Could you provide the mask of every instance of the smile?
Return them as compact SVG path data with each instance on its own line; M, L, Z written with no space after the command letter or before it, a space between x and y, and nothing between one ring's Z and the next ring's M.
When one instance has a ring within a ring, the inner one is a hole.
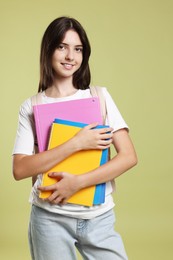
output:
M67 69L72 69L74 65L73 64L63 63L61 64Z

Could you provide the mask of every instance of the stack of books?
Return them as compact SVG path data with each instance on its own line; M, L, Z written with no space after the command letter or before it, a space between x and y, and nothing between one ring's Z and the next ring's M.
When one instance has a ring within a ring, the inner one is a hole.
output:
M102 125L102 120L99 99L95 97L93 98L89 98L45 104L36 105L33 107L37 139L39 151L40 152L53 148L65 142L74 136L82 128L91 123L98 122L97 128L106 127ZM57 182L57 179L48 177L49 172L67 172L71 174L82 174L93 170L94 169L107 162L108 158L108 149L103 150L82 150L72 155L58 164L47 172L43 173L42 186L46 186L51 185ZM87 206L91 206L104 203L105 199L105 183L104 183L86 188L79 191L69 198L68 203L70 203ZM52 194L46 191L47 192L40 192L40 198L46 198Z

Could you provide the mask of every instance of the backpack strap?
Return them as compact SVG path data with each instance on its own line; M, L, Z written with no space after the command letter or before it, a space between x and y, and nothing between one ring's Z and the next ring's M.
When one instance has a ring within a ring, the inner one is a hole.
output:
M42 96L41 92L38 92L37 94L31 97L31 102L32 106L40 104L42 104Z
M95 97L99 97L101 111L103 122L104 124L106 120L107 111L106 110L106 104L104 96L102 91L102 87L96 86L90 86L90 91L92 96Z
M42 104L42 97L41 92L38 92L37 94L31 97L31 102L32 108L34 105L41 104ZM34 149L36 155L39 151L38 150L38 146L36 132L35 135L35 140ZM35 177L32 177L32 185L33 187L37 179L37 176L33 176Z
M106 122L106 118L107 112L105 99L102 91L102 87L96 86L90 86L91 95L95 97L99 97L100 104L102 117L103 121L104 124ZM111 158L111 150L109 147L108 152L108 160L112 159Z
M37 94L31 97L31 103L33 109L33 106L40 104L42 104L42 97L41 92L38 92ZM35 147L35 153L38 153L38 146L36 134L35 132L35 142L34 147L35 145L34 149Z

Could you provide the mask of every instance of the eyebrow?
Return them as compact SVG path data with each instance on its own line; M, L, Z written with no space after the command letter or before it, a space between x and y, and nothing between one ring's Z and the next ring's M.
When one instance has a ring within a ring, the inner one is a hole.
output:
M69 44L63 42L59 43L62 44L66 46L69 46ZM83 45L81 44L77 45L74 46L76 47L83 47Z

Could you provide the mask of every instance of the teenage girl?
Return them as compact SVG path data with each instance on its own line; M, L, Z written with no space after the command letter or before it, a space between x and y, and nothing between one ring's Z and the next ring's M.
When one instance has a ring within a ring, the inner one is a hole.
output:
M16 180L21 180L30 177L35 178L30 197L30 201L32 205L29 229L29 238L31 255L33 260L72 260L76 259L76 247L84 259L95 260L127 260L127 258L121 237L114 229L115 218L113 209L114 205L112 195L113 189L111 184L113 180L132 167L137 163L137 159L134 148L128 133L128 127L117 108L106 88L101 88L105 99L107 112L106 124L111 128L96 129L92 129L97 125L97 121L85 127L71 139L63 144L50 150L39 153L35 153L35 128L32 109L31 98L27 99L21 106L19 114L19 123L13 153L13 175ZM89 67L90 45L85 31L79 22L73 18L65 17L61 17L54 20L47 28L42 39L40 59L40 74L39 91L42 95L42 103L48 103L87 98L91 97L90 88L90 71ZM104 149L109 148L112 143L115 148L116 154L110 161L94 170L80 175L72 175L67 172L58 172L50 173L50 177L55 177L61 180L55 184L45 187L41 187L41 183L42 173L47 171L60 162L69 156L80 150L97 149ZM80 189L106 182L106 196L105 203L100 205L89 207L75 205L67 203L68 198ZM44 191L48 190L52 192L48 199L44 200L39 198L39 194L40 190Z

